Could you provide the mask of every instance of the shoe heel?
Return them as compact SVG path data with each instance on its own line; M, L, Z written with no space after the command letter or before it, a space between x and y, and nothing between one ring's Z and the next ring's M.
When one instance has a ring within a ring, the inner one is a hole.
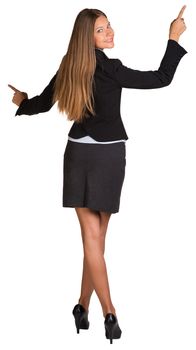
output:
M89 324L88 317L86 310L84 309L82 305L78 304L76 304L72 312L75 319L75 323L77 334L79 334L81 328L82 329L87 329L89 328Z
M107 339L109 339L110 340L110 344L113 344L113 332L114 328L113 325L108 325L104 328L106 328L106 335Z
M121 336L122 331L121 330L118 324L117 317L110 313L106 315L105 322L104 321L105 327L105 332L106 338L110 340L110 344L113 344L113 339L119 339Z
M80 324L81 318L79 314L77 315L75 315L75 322L77 334L79 334L80 328Z

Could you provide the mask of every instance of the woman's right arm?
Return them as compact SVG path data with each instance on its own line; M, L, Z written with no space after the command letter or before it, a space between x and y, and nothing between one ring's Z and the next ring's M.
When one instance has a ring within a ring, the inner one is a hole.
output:
M41 94L29 99L27 94L18 90L11 85L7 85L13 90L14 90L14 95L12 100L15 104L19 106L19 107L16 112L15 116L24 114L25 115L31 115L45 112L49 111L52 107L54 103L53 102L53 97L54 85L57 73L56 73L49 83L46 87Z

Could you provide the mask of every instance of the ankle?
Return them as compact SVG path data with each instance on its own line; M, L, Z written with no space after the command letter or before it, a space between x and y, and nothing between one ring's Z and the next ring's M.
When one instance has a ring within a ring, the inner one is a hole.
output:
M88 311L89 307L90 300L89 299L80 297L78 303L83 306L86 311Z
M114 307L107 307L109 308L105 308L103 311L103 313L104 319L106 316L106 315L110 313L116 316L116 311Z

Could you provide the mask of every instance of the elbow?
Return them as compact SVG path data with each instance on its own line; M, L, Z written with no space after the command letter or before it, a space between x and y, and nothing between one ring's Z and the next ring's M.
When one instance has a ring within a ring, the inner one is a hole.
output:
M170 85L173 79L173 74L169 74L168 72L164 71L165 72L161 71L161 72L159 71L155 73L156 77L157 78L159 83L157 84L160 84L160 87L166 87Z
M172 81L172 78L168 77L165 78L164 76L164 79L160 79L160 88L166 87L170 85Z
M165 73L161 78L161 80L164 88L165 87L166 87L170 85L173 79L173 75L169 74L167 74Z
M172 79L165 81L164 85L162 86L165 87L166 87L170 85L172 81Z

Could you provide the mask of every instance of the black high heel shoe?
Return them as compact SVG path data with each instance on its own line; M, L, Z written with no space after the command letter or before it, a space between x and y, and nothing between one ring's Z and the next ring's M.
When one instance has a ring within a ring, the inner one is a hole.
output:
M88 313L85 309L81 304L76 304L72 312L74 316L75 320L75 322L77 333L79 333L79 330L82 329L87 329L89 328Z
M113 339L119 339L121 336L122 331L121 330L118 324L117 317L111 313L108 313L105 318L104 324L105 326L105 334L107 339L110 339L110 344L114 343L113 342Z

